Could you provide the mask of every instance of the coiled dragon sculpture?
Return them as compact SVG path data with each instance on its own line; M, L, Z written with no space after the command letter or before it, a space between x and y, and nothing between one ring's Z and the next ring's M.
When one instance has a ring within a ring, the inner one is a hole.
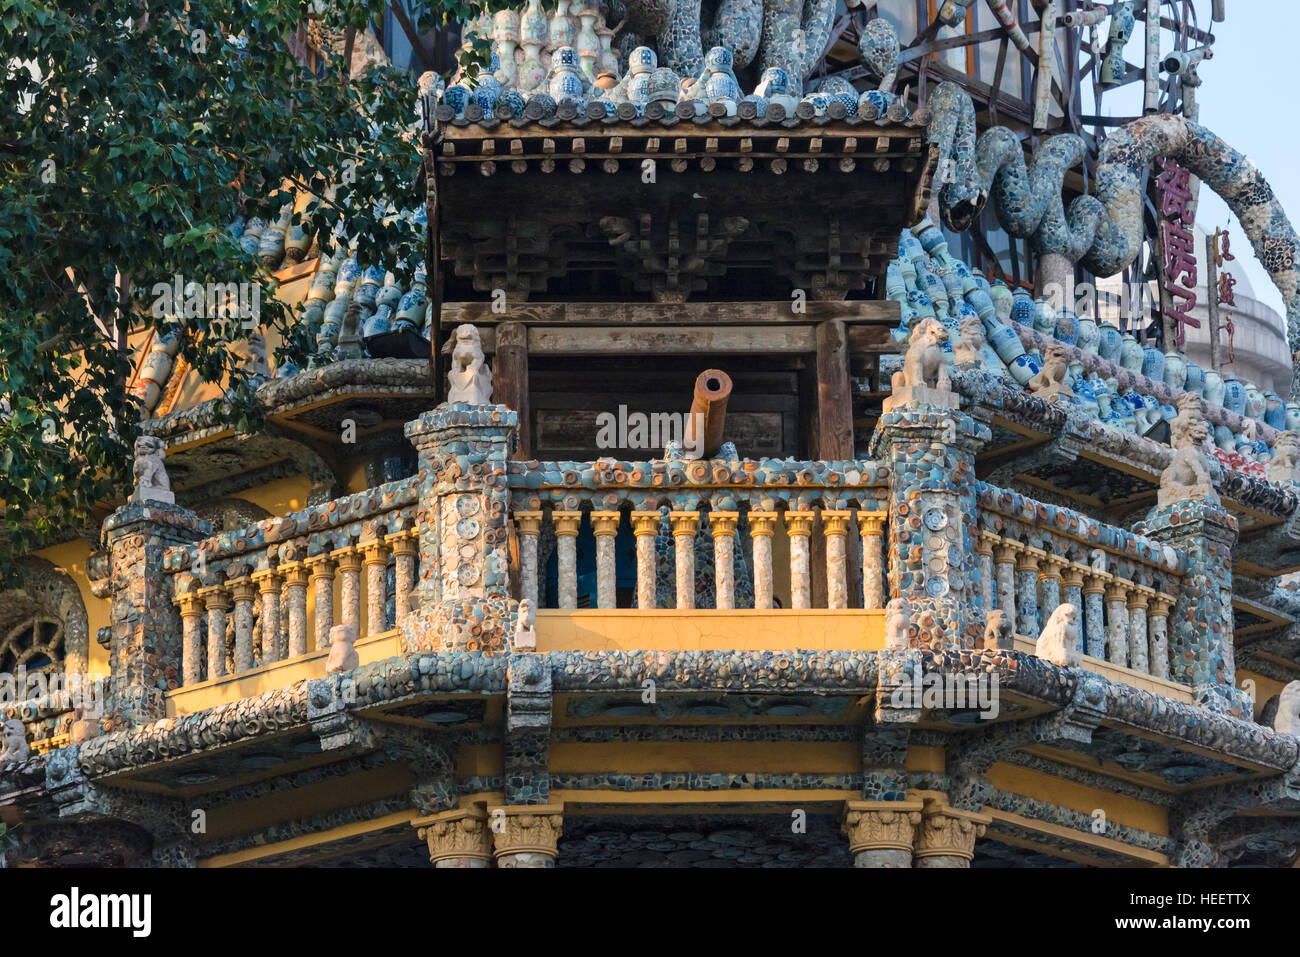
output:
M968 95L957 85L944 82L933 91L928 102L932 115L927 139L938 152L938 203L946 226L958 232L970 227L990 197L999 222L1010 235L1029 239L1038 253L1059 255L1100 277L1116 274L1136 259L1143 241L1142 179L1154 160L1161 156L1176 160L1220 196L1238 218L1256 254L1286 302L1289 347L1293 356L1293 395L1300 395L1300 239L1266 179L1249 159L1206 128L1175 114L1152 114L1115 130L1102 145L1097 163L1094 195L1077 196L1066 211L1062 193L1064 173L1084 159L1085 143L1075 134L1059 134L1046 139L1027 165L1020 141L1005 127L992 127L977 139L974 107Z

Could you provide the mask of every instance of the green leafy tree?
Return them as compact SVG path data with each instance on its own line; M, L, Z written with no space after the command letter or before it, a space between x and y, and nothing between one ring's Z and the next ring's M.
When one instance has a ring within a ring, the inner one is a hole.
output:
M412 131L417 95L414 75L383 66L354 78L339 55L312 73L300 61L307 22L316 18L332 33L356 36L382 16L386 4L373 0L166 0L160 4L141 0L0 0L0 373L0 498L5 514L0 566L73 530L95 528L104 506L119 500L130 485L130 451L141 421L141 403L125 389L134 356L127 349L128 333L151 329L180 336L180 355L205 380L227 386L223 415L245 431L258 426L248 375L231 346L255 334L240 321L155 316L153 285L180 275L186 283L251 283L261 286L260 327L279 330L286 342L279 356L302 364L312 346L275 295L275 281L262 265L243 251L228 226L238 214L273 221L295 193L313 198L294 220L326 247L342 222L361 264L423 257L423 237L384 219L384 211L422 203L420 143ZM407 0L406 9L420 32L479 12L462 0Z

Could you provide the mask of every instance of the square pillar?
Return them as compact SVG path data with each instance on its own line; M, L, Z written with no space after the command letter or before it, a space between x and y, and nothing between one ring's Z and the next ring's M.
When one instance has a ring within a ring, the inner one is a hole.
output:
M163 501L130 502L106 518L103 527L109 555L110 626L110 680L104 727L108 732L166 717L164 693L182 686L183 631L181 617L173 592L176 576L165 573L164 556L168 548L191 544L211 535L211 525L186 509Z
M405 432L417 449L420 474L419 531L419 580L412 603L414 611L401 622L405 652L432 650L477 650L498 653L509 649L517 603L509 597L507 464L515 441L517 414L502 405L443 404L406 425Z
M917 646L937 651L947 647L977 647L982 639L985 621L981 564L976 547L979 540L975 453L992 437L988 428L957 409L957 396L923 388L919 398L903 393L882 415L871 443L871 455L888 464L890 488L888 567L889 597L906 599L911 607L911 623L915 628ZM950 405L935 404L941 398Z

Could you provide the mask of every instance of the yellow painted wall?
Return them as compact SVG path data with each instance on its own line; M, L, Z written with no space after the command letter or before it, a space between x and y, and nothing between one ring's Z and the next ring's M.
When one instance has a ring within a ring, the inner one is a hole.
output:
M1104 812L1108 820L1159 835L1169 835L1168 813L1166 809L1106 790L1090 787L1031 769L999 762L993 765L988 776L993 786L1001 790L1034 798L1088 815L1099 809Z
M89 637L88 671L91 676L107 676L109 672L108 650L99 645L96 635L99 629L110 624L110 600L97 598L92 594L86 571L86 561L91 551L89 544L83 538L39 550L35 555L45 559L68 574L76 584L87 612Z
M1284 682L1274 680L1254 672L1241 670L1236 673L1236 686L1244 689L1246 680L1255 682L1254 699L1254 712L1253 716L1257 719L1270 698L1279 694L1285 686Z
M635 609L601 610L543 610L537 612L538 651L545 652L564 650L699 650L878 649L884 646L884 611L842 610L772 610L694 611L663 609L648 613Z

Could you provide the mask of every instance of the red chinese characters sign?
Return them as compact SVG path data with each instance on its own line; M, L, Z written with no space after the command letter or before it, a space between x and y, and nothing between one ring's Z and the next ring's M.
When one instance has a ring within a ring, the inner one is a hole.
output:
M1184 346L1186 325L1198 329L1201 322L1190 314L1197 302L1195 290L1198 277L1194 235L1191 228L1193 220L1189 172L1172 160L1162 159L1156 181L1160 199L1160 234L1163 253L1162 271L1169 302L1165 316L1172 324L1173 346Z

